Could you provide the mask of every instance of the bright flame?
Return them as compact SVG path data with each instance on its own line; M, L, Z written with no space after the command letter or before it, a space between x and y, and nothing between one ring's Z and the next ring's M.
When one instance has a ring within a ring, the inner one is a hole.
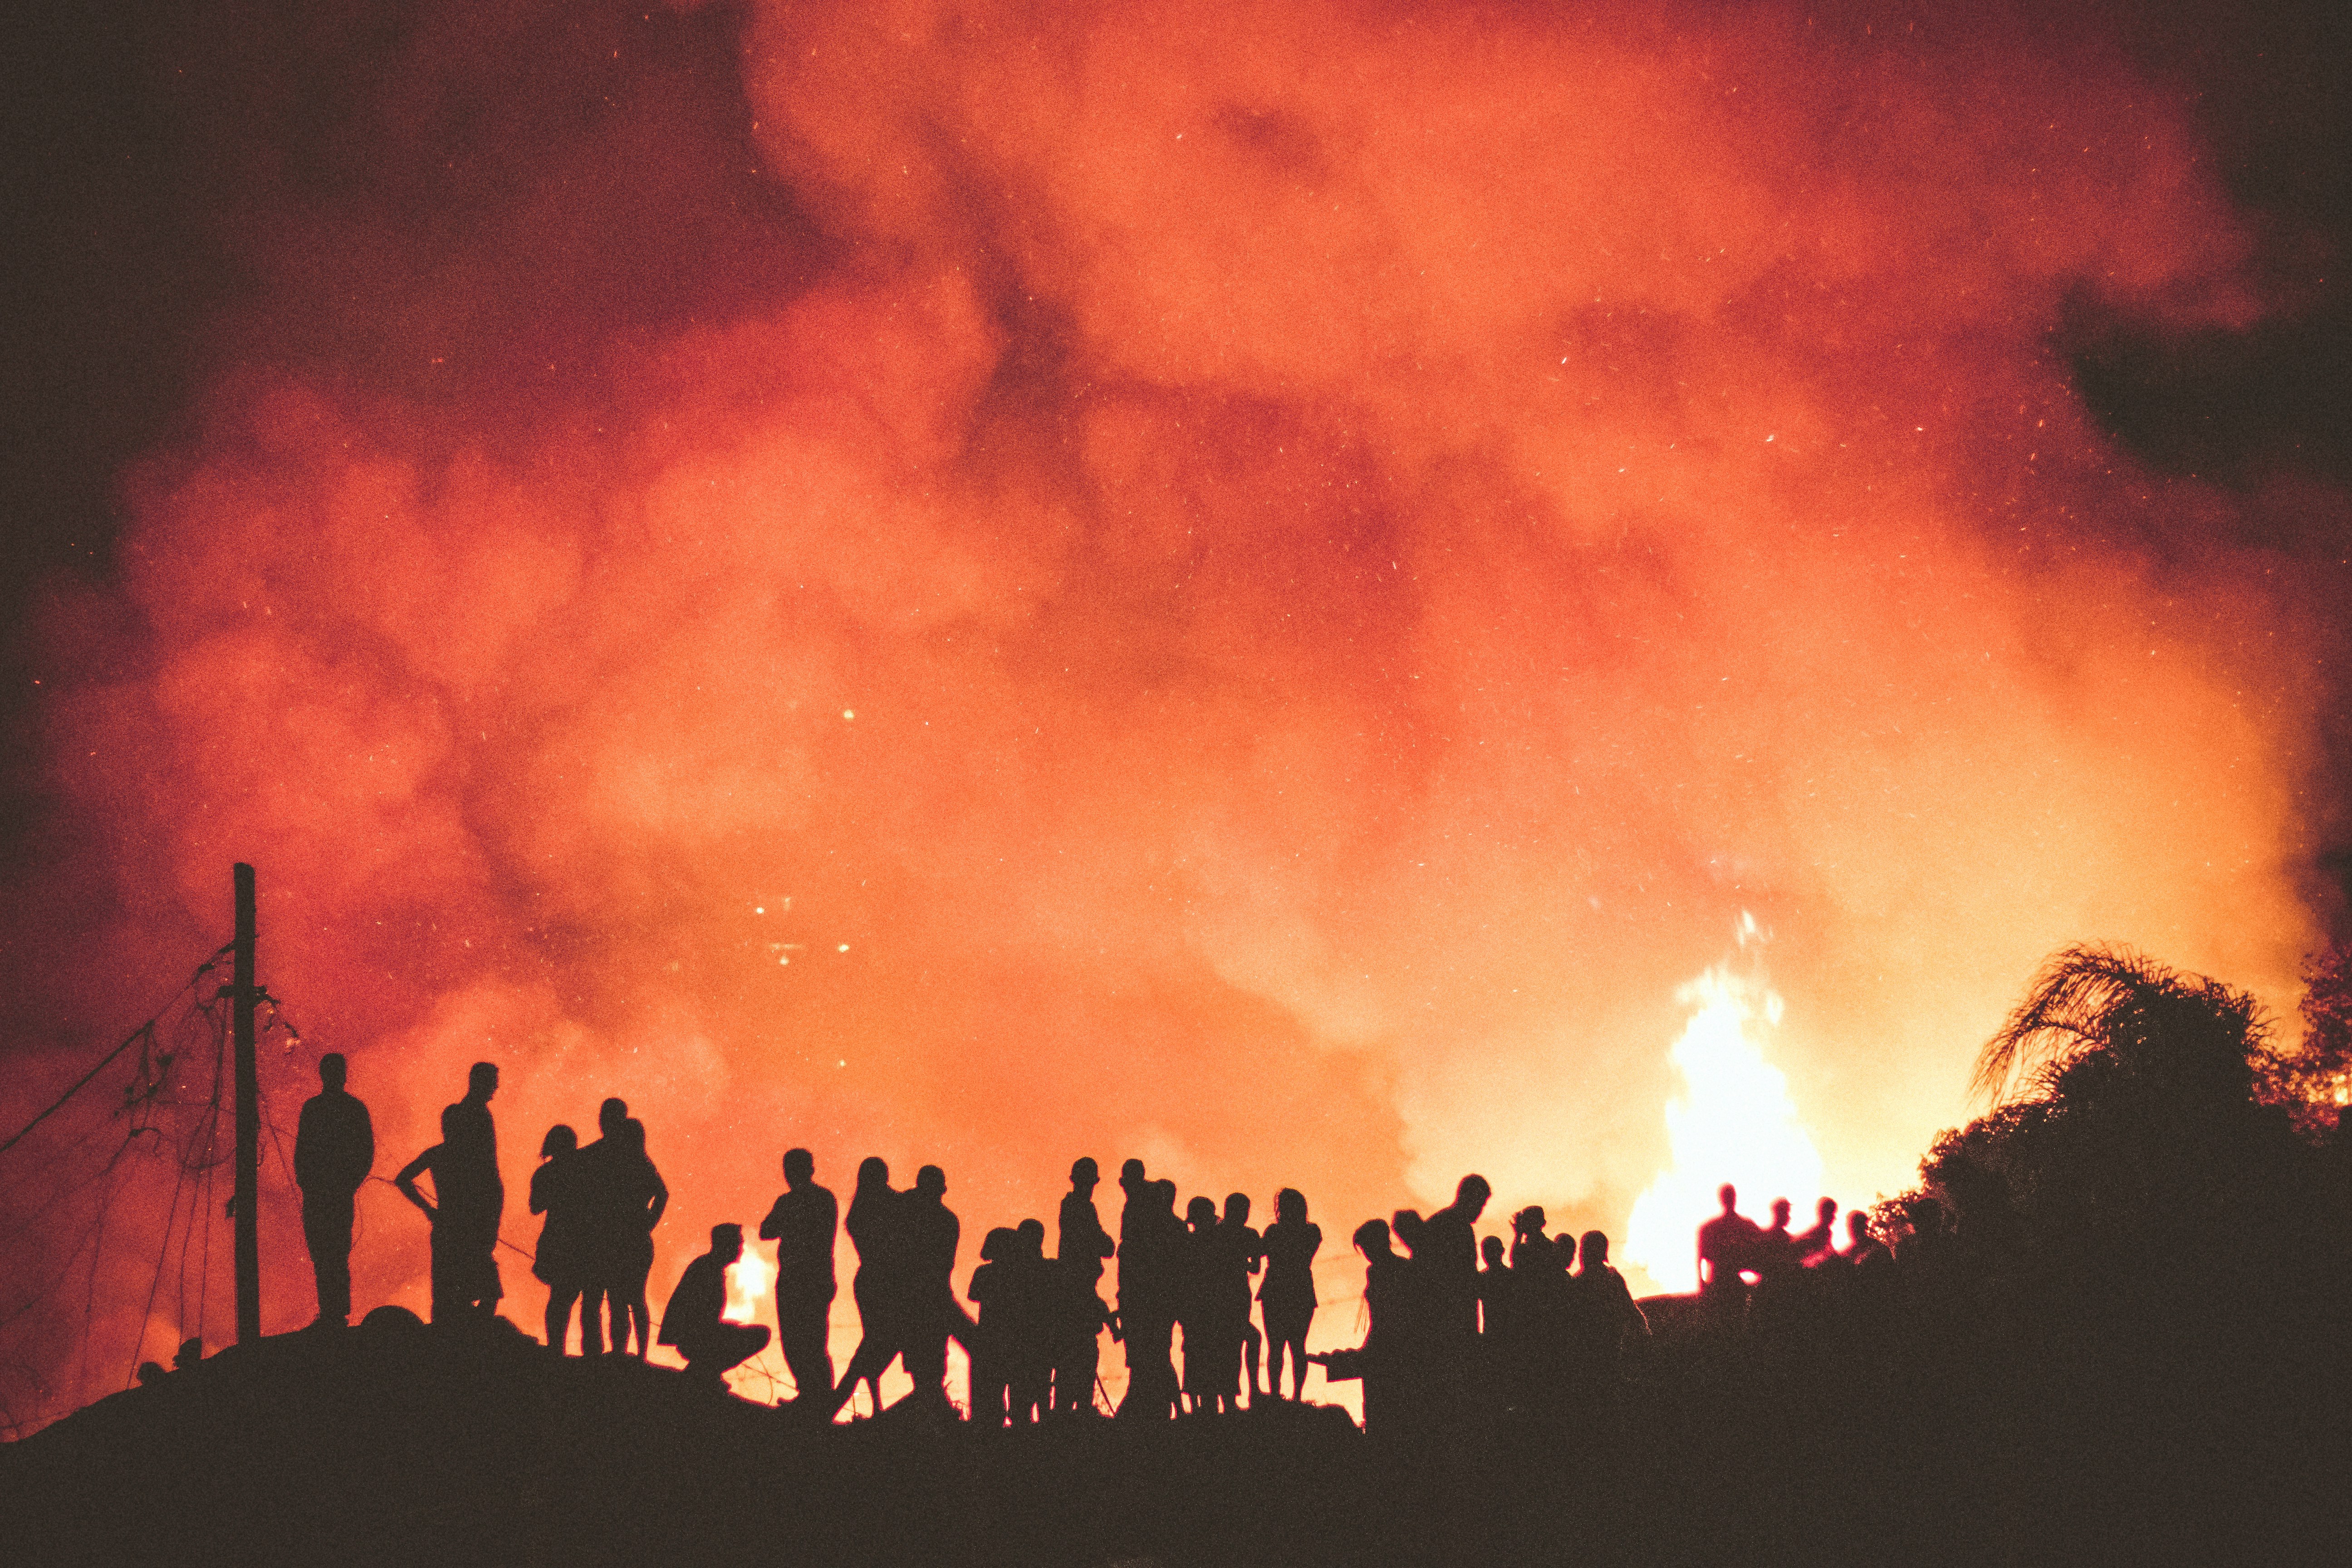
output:
M726 1270L727 1304L721 1315L725 1321L747 1324L754 1320L760 1303L772 1284L776 1271L774 1264L748 1247L740 1259Z
M1674 1164L1637 1199L1628 1222L1623 1255L1663 1290L1685 1292L1696 1289L1696 1231L1718 1210L1717 1190L1727 1180L1738 1185L1746 1207L1759 1216L1773 1198L1789 1197L1799 1215L1808 1215L1823 1179L1822 1161L1800 1121L1783 1073L1769 1062L1748 1029L1777 1027L1785 1005L1755 970L1744 974L1721 963L1677 990L1676 1001L1695 1009L1669 1058L1685 1079L1686 1093L1664 1106ZM1742 911L1738 937L1743 949L1762 940L1752 916Z

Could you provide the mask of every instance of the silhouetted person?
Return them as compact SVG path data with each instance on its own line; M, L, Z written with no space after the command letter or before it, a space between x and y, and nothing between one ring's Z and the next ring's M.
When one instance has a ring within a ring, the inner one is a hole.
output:
M1414 1262L1421 1267L1435 1316L1430 1327L1461 1347L1475 1340L1479 1327L1478 1249L1474 1228L1492 1194L1486 1179L1474 1173L1460 1179L1454 1202L1423 1221L1421 1235L1411 1241Z
M1353 1244L1367 1260L1364 1297L1368 1328L1361 1350L1364 1431L1369 1435L1391 1436L1412 1419L1403 1403L1414 1378L1420 1324L1414 1321L1419 1305L1411 1278L1413 1264L1394 1253L1390 1224L1375 1219L1363 1222L1353 1234Z
M1512 1350L1506 1363L1504 1402L1507 1407L1539 1417L1555 1415L1565 1405L1572 1380L1573 1351L1582 1298L1568 1270L1577 1251L1574 1237L1564 1234L1556 1240L1543 1234L1548 1216L1540 1206L1530 1206L1513 1216Z
M365 1104L346 1091L346 1060L340 1053L328 1053L318 1063L321 1089L300 1109L294 1158L295 1177L302 1194L303 1236L313 1265L320 1325L348 1324L351 1310L350 1262L356 1193L372 1169L375 1151L372 1124Z
M969 1324L954 1298L951 1277L960 1239L960 1220L942 1202L947 1182L942 1170L934 1164L919 1168L914 1187L905 1195L903 1219L907 1262L901 1320L906 1326L901 1355L915 1385L913 1396L927 1405L945 1405L946 1342L950 1336Z
M814 1182L814 1157L808 1150L795 1147L782 1157L786 1191L779 1196L759 1228L760 1238L777 1241L775 1296L779 1342L795 1384L795 1402L807 1401L813 1409L830 1402L835 1374L829 1353L829 1310L837 1291L834 1257L839 1209L833 1193Z
M711 1227L709 1251L690 1262L669 1298L660 1328L660 1343L676 1347L688 1361L687 1376L714 1389L722 1388L724 1373L757 1353L768 1342L771 1331L764 1325L730 1323L722 1318L726 1303L725 1269L741 1257L743 1245L740 1225L723 1223Z
M1278 1395L1286 1352L1292 1367L1292 1400L1301 1398L1307 1368L1305 1344L1318 1302L1311 1265L1323 1239L1319 1227L1308 1221L1307 1202L1297 1189L1284 1188L1276 1195L1276 1220L1265 1233L1265 1274L1257 1294L1267 1341L1268 1391Z
M1609 1239L1603 1232L1594 1230L1584 1233L1575 1283L1580 1342L1575 1375L1579 1389L1587 1398L1597 1397L1613 1382L1626 1342L1648 1337L1649 1325L1621 1274L1609 1262Z
M443 1142L419 1154L394 1179L395 1186L432 1221L432 1316L436 1323L493 1314L503 1293L494 1256L504 1191L498 1171L494 1125L487 1105L499 1083L495 1064L478 1063L471 1068L467 1096L442 1112ZM435 1201L428 1203L415 1186L416 1176L429 1171L434 1179Z
M976 1308L975 1339L970 1348L968 1421L984 1427L998 1427L1006 1422L1011 1379L1009 1374L1007 1259L1017 1244L1017 1234L1012 1227L999 1226L985 1233L980 1250L980 1260L968 1281L966 1294Z
M666 1210L670 1194L646 1151L646 1133L643 1121L630 1116L618 1131L619 1145L608 1174L612 1181L617 1228L605 1289L613 1312L612 1347L617 1352L628 1351L642 1361L651 1348L651 1322L646 1290L656 1252L651 1234Z
M544 1322L547 1345L561 1356L566 1349L573 1304L581 1299L589 1279L585 1205L580 1187L580 1154L576 1133L566 1124L551 1126L541 1149L541 1163L532 1175L529 1192L530 1211L547 1215L534 1255L533 1274L551 1288ZM583 1353L593 1352L587 1326L583 1321Z
M1410 1238L1417 1284L1426 1300L1427 1398L1432 1415L1449 1421L1466 1415L1475 1377L1480 1306L1477 1240L1474 1227L1492 1194L1486 1179L1474 1173L1460 1179L1454 1201L1423 1221L1419 1235Z
M625 1127L629 1116L625 1101L614 1096L603 1101L598 1113L600 1138L580 1150L569 1178L580 1211L579 1236L583 1287L580 1307L583 1356L600 1355L607 1346L605 1328L608 1305L614 1317L612 1344L617 1350L628 1320L626 1305L608 1301L608 1285L621 1271L626 1222L623 1214L622 1175L617 1167L626 1155Z
M1786 1197L1775 1199L1771 1208L1771 1223L1753 1238L1748 1268L1758 1277L1748 1311L1750 1327L1769 1337L1785 1336L1797 1328L1802 1317L1801 1298L1804 1284L1799 1240L1790 1233L1791 1204Z
M1106 1260L1116 1255L1116 1245L1103 1227L1091 1194L1100 1180L1098 1167L1091 1157L1081 1157L1074 1163L1070 1173L1071 1191L1060 1200L1055 1258L1091 1270L1091 1278L1099 1279Z
M1801 1258L1796 1238L1790 1232L1792 1205L1788 1198L1776 1198L1771 1206L1771 1223L1752 1240L1750 1259L1746 1267L1759 1276L1760 1281L1785 1277L1798 1268Z
M1481 1338L1494 1342L1508 1337L1513 1277L1506 1258L1506 1244L1500 1237L1487 1236L1480 1241L1481 1263L1478 1280Z
M1015 1228L1013 1277L1011 1337L1008 1373L1011 1414L1014 1424L1041 1422L1052 1406L1054 1269L1044 1250L1045 1226L1040 1220L1024 1217Z
M1185 1218L1188 1233L1181 1254L1181 1281L1178 1320L1183 1331L1181 1389L1192 1412L1226 1408L1233 1400L1239 1375L1239 1338L1233 1333L1221 1287L1223 1261L1219 1237L1217 1206L1213 1199L1202 1194L1188 1201Z
M1825 1255L1833 1255L1836 1246L1836 1217L1839 1205L1833 1197L1822 1197L1818 1201L1816 1224L1794 1238L1800 1263L1810 1268Z
M1252 1279L1262 1268L1265 1254L1262 1236L1247 1224L1253 1205L1245 1194L1233 1193L1226 1199L1219 1226L1223 1306L1239 1338L1242 1385L1254 1402L1266 1393L1260 1381L1262 1334L1251 1320Z
M1063 1415L1089 1414L1094 1411L1093 1392L1099 1364L1099 1334L1108 1327L1116 1338L1120 1331L1115 1317L1096 1291L1101 1261L1082 1257L1054 1260L1048 1267L1048 1334L1053 1352L1053 1410Z
M880 1375L900 1353L903 1328L898 1313L905 1290L900 1281L907 1270L901 1194L890 1187L887 1164L878 1157L869 1156L860 1163L845 1225L860 1260L853 1283L853 1295L859 1312L861 1336L848 1366L832 1394L834 1412L849 1400L861 1379L869 1384L875 1413L881 1412Z
M1752 1254L1760 1229L1736 1211L1738 1196L1735 1185L1727 1182L1719 1190L1720 1213L1701 1226L1697 1234L1697 1256L1701 1294L1707 1306L1706 1317L1718 1327L1737 1327L1745 1316L1746 1292L1741 1271L1754 1267Z
M1872 1233L1869 1213L1857 1209L1849 1213L1846 1220L1851 1245L1842 1256L1848 1266L1859 1272L1864 1270L1891 1271L1894 1267L1894 1255Z
M1846 1332L1873 1340L1891 1331L1901 1298L1901 1283L1895 1254L1872 1233L1870 1214L1856 1208L1846 1215L1850 1245L1844 1252L1831 1254L1819 1270L1832 1286L1832 1302Z
M1127 1349L1129 1384L1118 1414L1160 1420L1181 1409L1181 1394L1171 1352L1172 1333L1181 1304L1187 1231L1174 1212L1175 1186L1171 1180L1145 1181L1140 1162L1129 1161L1134 1181L1123 1215L1119 1249L1119 1314ZM1121 1185L1128 1185L1129 1173L1123 1170Z

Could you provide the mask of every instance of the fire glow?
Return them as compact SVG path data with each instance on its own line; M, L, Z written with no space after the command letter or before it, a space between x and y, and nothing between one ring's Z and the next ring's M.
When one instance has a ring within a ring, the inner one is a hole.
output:
M1688 1189L1893 1191L1962 1102L1969 1059L2044 953L2096 936L2281 996L2314 928L2293 879L2316 691L2287 575L2228 542L2250 499L2141 470L2088 416L2050 341L2073 297L2163 331L2253 321L2246 240L2179 107L2107 48L1988 18L1895 30L1766 9L1260 5L768 4L740 13L581 7L528 47L477 47L473 11L448 8L348 105L332 202L296 181L259 115L222 222L253 279L185 430L127 476L120 584L50 616L43 777L73 821L17 921L78 910L40 994L97 1035L127 987L218 943L232 860L261 867L264 979L304 1032L266 1088L289 1125L318 1050L345 1051L390 1165L425 1145L474 1058L498 1059L511 1241L541 1131L627 1098L674 1194L653 1282L656 1303L716 1220L754 1225L794 1143L844 1198L860 1156L945 1167L966 1237L1053 1209L1073 1155L1143 1156L1192 1192L1305 1190L1328 1238L1476 1171L1571 1227L1624 1226L1663 1284L1688 1263ZM1795 1001L1768 1068L1735 1053L1779 1005L1727 971L1701 982L1670 1078L1671 998L1741 907L1788 934L1775 984ZM1706 1107L1723 1072L1807 1107L1819 1163L1728 1170ZM360 1300L425 1304L426 1249L415 1216L371 1186L354 1268ZM289 1198L265 1215L269 1326L299 1322L310 1289ZM127 1345L148 1278L133 1218L92 1293Z
M1744 969L1728 963L1712 967L1677 992L1677 1001L1693 1011L1670 1056L1685 1089L1664 1110L1673 1163L1635 1202L1626 1223L1623 1254L1659 1289L1684 1293L1697 1289L1695 1233L1718 1211L1717 1188L1726 1182L1738 1185L1747 1212L1760 1215L1775 1198L1787 1198L1808 1224L1824 1174L1822 1161L1800 1121L1783 1074L1767 1060L1758 1034L1768 1037L1780 1023L1786 1004L1764 981L1759 963ZM1742 952L1764 940L1751 914L1742 911L1738 930Z

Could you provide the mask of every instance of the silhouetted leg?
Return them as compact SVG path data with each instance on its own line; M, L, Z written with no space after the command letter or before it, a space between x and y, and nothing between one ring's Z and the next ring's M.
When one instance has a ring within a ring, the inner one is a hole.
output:
M721 1322L708 1331L688 1352L688 1376L716 1386L723 1386L723 1373L757 1353L769 1342L770 1331L766 1325Z
M833 1394L830 1415L835 1413L851 1399L859 1380L871 1380L877 1414L881 1410L879 1378L899 1352L895 1332L877 1324L863 1333L847 1369Z
M581 1354L584 1357L602 1356L605 1344L604 1325L605 1292L602 1286L592 1279L581 1287L579 1307L581 1339Z
M320 1322L348 1322L351 1311L351 1285L349 1265L354 1214L353 1195L346 1194L338 1198L331 1194L303 1194L302 1219L305 1240L313 1266Z
M545 1311L546 1343L559 1355L565 1353L570 1332L570 1322L574 1302L583 1299L579 1284L560 1280L551 1284L550 1297ZM586 1327L583 1320L583 1342L586 1337Z
M948 1335L944 1327L924 1326L908 1336L901 1353L908 1371L915 1384L914 1396L930 1402L945 1402L946 1346Z
M780 1346L795 1385L795 1401L812 1398L818 1404L830 1399L834 1385L834 1372L829 1354L829 1299L815 1297L793 1299L779 1295L776 1300Z
M462 1245L447 1234L447 1226L437 1225L432 1230L430 1241L430 1321L437 1324L454 1321L463 1310L463 1277L466 1267L461 1258Z

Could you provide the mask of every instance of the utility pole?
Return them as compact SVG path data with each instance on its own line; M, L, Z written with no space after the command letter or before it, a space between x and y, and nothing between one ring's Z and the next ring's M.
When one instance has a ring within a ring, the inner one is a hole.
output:
M235 866L235 932L232 995L236 1121L234 1229L237 1343L256 1345L261 1337L259 1321L257 1215L258 1099L255 1030L256 889L254 867L238 862Z

